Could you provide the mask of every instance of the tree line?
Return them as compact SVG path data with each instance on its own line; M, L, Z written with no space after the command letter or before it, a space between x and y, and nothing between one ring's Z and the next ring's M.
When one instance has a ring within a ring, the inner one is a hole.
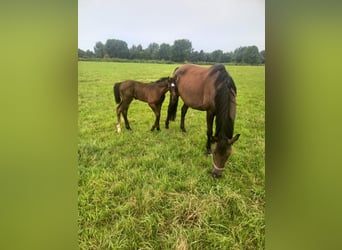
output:
M78 57L83 59L100 58L106 59L110 58L132 60L155 60L160 61L183 62L224 63L250 64L253 65L265 63L265 50L259 51L257 46L250 46L240 47L231 52L224 52L218 49L212 52L196 51L192 48L192 42L186 39L175 40L172 46L166 43L159 44L154 42L149 44L145 49L140 45L133 45L129 49L126 42L118 39L108 39L105 43L97 42L94 47L94 51L89 50L85 51L78 49Z

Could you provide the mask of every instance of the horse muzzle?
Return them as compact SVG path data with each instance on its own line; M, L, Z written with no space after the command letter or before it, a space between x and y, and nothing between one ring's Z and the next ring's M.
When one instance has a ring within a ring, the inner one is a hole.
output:
M214 161L213 159L212 163L213 167L212 174L213 177L218 178L222 176L222 171L223 173L224 168L221 168L217 167L217 166Z

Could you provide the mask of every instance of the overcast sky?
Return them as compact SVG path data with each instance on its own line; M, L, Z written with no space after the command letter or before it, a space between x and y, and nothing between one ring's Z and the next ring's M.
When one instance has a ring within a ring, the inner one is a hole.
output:
M190 39L194 50L209 52L220 49L226 52L230 52L241 46L256 45L260 51L265 49L265 0L163 0L78 0L78 47L83 50L92 50L96 42L100 41L105 43L107 39L118 39L127 42L129 48L133 45L142 45L145 49L151 42L172 44L177 39Z

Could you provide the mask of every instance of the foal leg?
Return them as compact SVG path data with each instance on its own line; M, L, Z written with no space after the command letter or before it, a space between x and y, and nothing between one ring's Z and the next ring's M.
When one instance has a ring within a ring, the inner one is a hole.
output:
M122 113L123 113L123 115L125 122L125 126L127 130L131 130L131 129L127 116L128 111L128 107L125 109L124 109Z
M122 112L125 122L125 126L127 130L131 130L131 128L127 117L128 111L129 106L133 99L134 98L128 98L130 99L126 99L123 103L122 108Z
M182 132L186 132L185 126L184 122L185 124L185 116L187 112L188 108L188 106L184 104L183 105L181 111L181 122L180 127L182 131Z
M161 104L157 104L157 112L156 123L156 127L159 132L160 130L160 118L161 112L162 102Z
M212 131L214 117L214 113L207 111L206 115L207 125L207 141L206 146L207 154L210 155L212 153L211 150Z
M121 131L121 118L122 106L122 102L121 102L116 109L117 119L117 127L116 125L117 129L117 132L120 133Z
M150 104L149 102L149 105L155 114L156 118L155 122L151 129L151 131L155 131L154 130L156 127L159 132L160 130L159 122L160 120L160 116L161 104Z

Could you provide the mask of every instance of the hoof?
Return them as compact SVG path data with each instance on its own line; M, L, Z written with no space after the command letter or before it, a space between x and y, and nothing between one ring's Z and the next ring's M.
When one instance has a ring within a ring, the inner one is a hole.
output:
M222 174L217 174L219 173L212 172L212 176L215 178L221 178L222 176Z
M119 123L117 126L117 133L121 133L121 125Z

